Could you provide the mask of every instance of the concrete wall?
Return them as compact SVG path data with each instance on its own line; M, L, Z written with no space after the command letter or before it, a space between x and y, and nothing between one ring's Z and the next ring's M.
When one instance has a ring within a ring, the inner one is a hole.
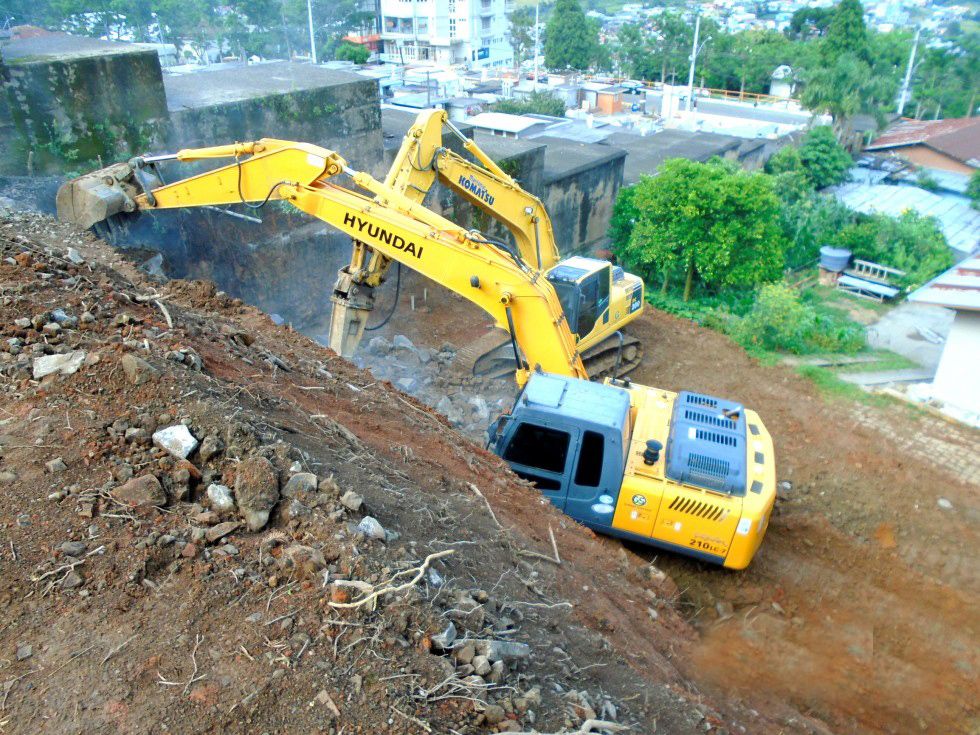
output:
M87 169L101 161L115 160L160 143L164 139L167 117L159 59L155 51L76 37L52 35L11 42L2 48L2 73L10 117L20 135L3 147L3 168L8 173L27 173L29 166L37 173Z
M949 404L975 413L980 414L980 382L977 378L977 366L980 362L980 313L968 311L957 311L953 324L947 337L944 350L933 383L935 397Z

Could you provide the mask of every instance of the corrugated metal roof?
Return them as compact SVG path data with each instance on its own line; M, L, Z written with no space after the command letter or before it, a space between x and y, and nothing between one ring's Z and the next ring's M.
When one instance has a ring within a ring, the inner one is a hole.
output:
M980 257L969 257L909 295L908 300L920 303L942 306L959 310L980 311Z
M980 118L956 118L943 120L903 120L867 146L866 150L873 151L916 145L923 145L975 167L980 167Z
M950 246L964 255L972 253L980 240L980 213L972 208L962 196L935 194L919 187L899 185L848 183L834 188L837 198L852 209L865 213L879 213L898 217L904 212L910 210L922 215L936 217Z

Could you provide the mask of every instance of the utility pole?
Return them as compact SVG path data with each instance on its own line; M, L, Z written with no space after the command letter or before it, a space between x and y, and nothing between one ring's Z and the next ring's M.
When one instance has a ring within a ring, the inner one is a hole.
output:
M688 87L688 93L686 105L686 110L691 112L693 99L693 89L696 59L698 51L698 46L700 27L700 14L696 16L696 20L692 50L690 58L690 65Z
M310 51L312 64L316 65L318 63L316 50L312 8L312 0L307 0L308 20L310 43Z
M536 0L535 9L535 30L534 53L534 90L537 91L539 79L538 78L538 67L539 45L539 10L540 0Z
M903 115L904 109L909 97L910 88L916 54L921 32L921 28L917 28L906 71L900 93L896 112L899 116Z

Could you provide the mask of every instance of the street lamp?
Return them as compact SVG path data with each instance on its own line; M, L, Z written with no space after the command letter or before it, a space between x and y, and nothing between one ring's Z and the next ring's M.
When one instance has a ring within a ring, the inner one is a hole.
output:
M308 18L310 45L310 49L312 64L316 65L318 63L315 42L312 8L312 0L307 0Z
M698 45L700 28L700 14L696 18L695 30L690 59L690 63L687 100L686 105L686 110L691 112L693 100L693 87L695 72L696 58L707 42L711 40L710 36L705 39L700 45Z

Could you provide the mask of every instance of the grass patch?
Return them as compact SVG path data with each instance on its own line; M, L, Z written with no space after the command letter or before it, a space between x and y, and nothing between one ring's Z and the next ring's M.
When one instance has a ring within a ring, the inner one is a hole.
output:
M843 380L832 371L825 368L810 366L801 366L796 369L799 374L814 383L823 397L834 400L848 400L876 406L888 405L893 401L889 397L868 392L856 385Z

